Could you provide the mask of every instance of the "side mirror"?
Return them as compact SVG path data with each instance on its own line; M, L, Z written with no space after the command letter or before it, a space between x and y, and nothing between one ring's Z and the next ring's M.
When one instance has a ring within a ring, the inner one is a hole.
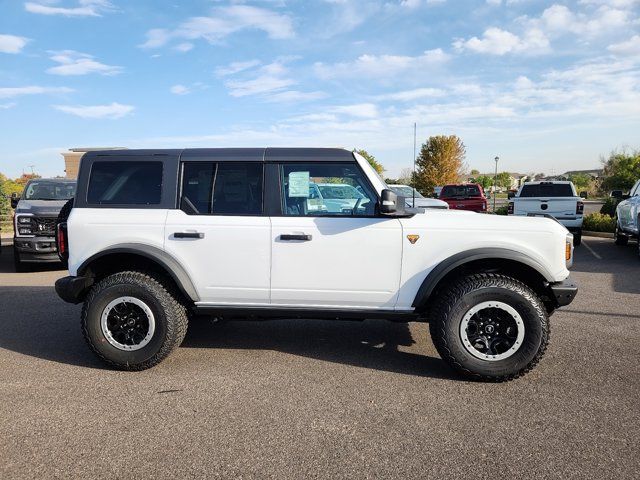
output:
M10 199L11 206L13 209L17 208L17 207L19 200L17 193L13 192Z
M381 199L379 207L380 213L384 215L388 215L395 214L398 210L398 205L404 205L405 201L403 197L398 197L392 190L388 189L384 189L381 193Z
M515 197L515 192L509 191L508 194L508 199L511 199Z
M610 197L620 199L622 199L623 195L623 191L621 190L614 190L610 192Z
M588 197L588 192L584 191L580 192L579 196L584 199L587 199Z

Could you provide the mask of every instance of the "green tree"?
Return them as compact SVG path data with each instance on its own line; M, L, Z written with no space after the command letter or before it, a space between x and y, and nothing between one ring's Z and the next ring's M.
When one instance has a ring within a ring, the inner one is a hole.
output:
M483 190L487 191L493 184L493 178L489 176L485 175L482 175L471 178L471 182L480 184L482 186Z
M594 178L590 175L581 173L577 173L569 176L569 180L573 183L578 193L584 191L591 193L595 190L595 182Z
M363 149L357 149L356 152L366 159L369 163L376 171L378 174L382 175L385 170L383 166L375 159L375 157Z
M459 177L463 175L465 168L464 160L466 153L466 149L464 144L460 138L455 135L448 136L442 135L432 136L422 145L416 163L416 174L414 180L414 186L422 193L428 195L432 195L434 187L450 183L457 183Z
M508 189L511 188L512 180L511 176L509 172L499 172L496 178L496 183L497 187L500 187Z
M471 175L478 176L480 174L479 170L475 169L472 169L470 173Z
M603 191L618 189L629 190L640 177L640 150L624 151L612 151L608 159L601 159L604 167L602 186Z

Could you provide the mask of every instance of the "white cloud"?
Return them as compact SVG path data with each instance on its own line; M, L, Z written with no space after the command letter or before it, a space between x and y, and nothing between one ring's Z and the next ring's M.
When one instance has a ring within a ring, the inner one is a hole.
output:
M367 76L372 78L393 77L411 70L419 70L422 68L442 64L448 60L449 56L439 48L438 49L428 50L421 55L414 57L410 56L388 55L363 55L351 62L342 62L331 64L327 64L318 62L313 66L316 73L320 78L327 79L341 77L346 77Z
M47 15L58 15L70 17L74 17L101 16L102 13L107 12L114 9L111 2L107 0L78 0L77 5L69 7L54 6L56 2L45 1L41 0L37 2L25 2L24 6L26 11L33 13Z
M304 92L296 90L286 90L284 91L270 94L266 99L268 102L287 103L293 103L304 102L322 99L328 96L325 92L320 91Z
M376 105L371 103L360 103L362 104L357 104L333 107L330 110L331 112L348 115L349 116L363 118L374 118L378 116L378 110Z
M63 112L87 119L118 119L130 114L134 109L134 107L129 105L123 105L115 102L108 105L100 105L90 106L78 105L74 106L68 105L54 105L53 108Z
M549 41L543 32L538 29L530 29L521 37L510 32L496 27L486 29L481 38L473 37L467 40L458 39L453 42L454 48L459 51L468 50L478 53L497 55L501 56L510 53L537 54L549 51Z
M438 88L417 88L417 89L401 91L377 96L376 98L380 100L400 101L404 102L417 100L419 99L441 97L446 94L445 90Z
M182 42L174 47L174 50L184 53L188 52L194 48L194 44L189 42Z
M192 92L191 91L188 87L187 87L183 85L178 84L173 86L170 89L171 93L178 95L186 95Z
M627 40L619 43L613 44L608 47L608 50L617 55L640 56L640 35L635 35Z
M249 61L237 62L233 62L226 66L216 68L215 72L216 76L221 77L235 74L254 67L258 66L261 62L257 60L251 60Z
M6 34L0 34L0 53L16 54L20 53L29 40L29 39L23 37Z
M272 39L286 39L294 36L293 24L291 18L287 15L266 9L247 5L236 4L223 7L214 8L211 15L206 17L193 17L188 19L173 30L161 29L152 29L147 32L147 39L141 48L157 48L163 46L174 39L189 40L203 39L211 43L217 43L227 36L242 30L262 30Z
M623 27L629 24L630 20L630 10L614 8L608 4L604 4L593 11L587 12L574 12L564 5L554 4L543 11L542 15L539 18L531 19L531 24L536 27L540 28L547 32L558 35L569 33L580 35L594 36Z
M8 102L10 103L0 104L0 110L6 110L14 107L18 104L14 102Z
M65 51L52 52L50 59L59 64L46 70L47 73L56 75L67 76L74 76L85 75L93 73L109 76L116 75L122 72L122 67L103 64L95 60L93 56L71 50L63 50Z
M23 87L0 87L0 98L12 98L20 96L29 95L47 94L68 93L73 92L73 89L65 87L53 87L31 86L25 86Z

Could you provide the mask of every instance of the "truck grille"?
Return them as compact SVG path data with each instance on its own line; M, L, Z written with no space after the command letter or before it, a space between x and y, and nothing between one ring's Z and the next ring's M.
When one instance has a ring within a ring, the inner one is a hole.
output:
M35 235L40 236L48 236L53 237L55 236L56 218L33 217L32 224L33 222L33 231Z

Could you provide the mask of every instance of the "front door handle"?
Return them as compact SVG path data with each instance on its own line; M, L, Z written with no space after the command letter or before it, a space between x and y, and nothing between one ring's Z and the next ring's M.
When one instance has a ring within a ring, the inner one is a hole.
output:
M304 234L284 234L280 235L280 240L285 241L311 241L312 239L312 235Z
M200 232L176 232L173 234L174 238L189 238L200 239L204 238L204 233Z

